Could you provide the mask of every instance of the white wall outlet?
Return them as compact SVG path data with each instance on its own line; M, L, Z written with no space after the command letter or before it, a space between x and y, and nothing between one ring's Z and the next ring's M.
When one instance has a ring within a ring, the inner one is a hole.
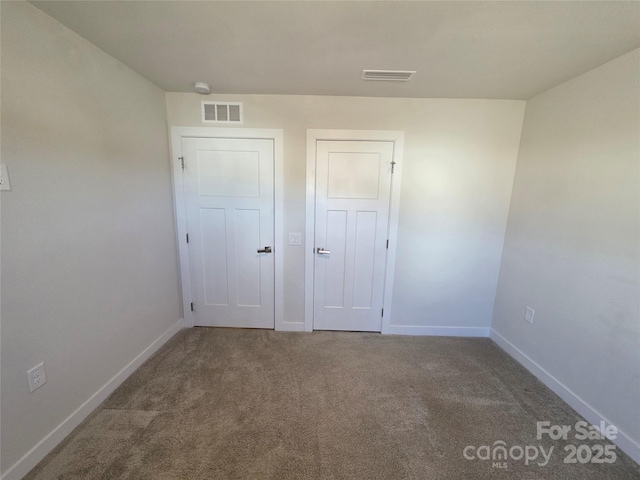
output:
M289 245L294 245L298 246L302 244L302 242L301 233L289 233Z
M533 308L527 306L526 308L524 317L525 321L526 321L532 324L534 319L535 311Z
M6 164L0 164L0 190L11 190L8 171Z
M46 375L45 371L44 362L43 362L27 371L30 393L32 392L46 383Z

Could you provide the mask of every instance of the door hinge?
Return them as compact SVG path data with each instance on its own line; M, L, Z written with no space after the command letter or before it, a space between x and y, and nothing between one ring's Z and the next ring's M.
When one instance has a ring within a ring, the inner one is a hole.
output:
M389 241L387 238L386 243L386 247L388 250L389 246Z
M177 158L181 161L181 167L184 171L185 166L184 161L184 157L182 156Z
M394 159L391 163L391 168L392 166L391 173L394 173L394 171L396 163Z
M193 301L190 305L190 308L193 313L194 310L194 305Z
M186 237L186 243L189 243L189 235L187 232Z
M384 309L382 309L381 316L382 318L384 315Z

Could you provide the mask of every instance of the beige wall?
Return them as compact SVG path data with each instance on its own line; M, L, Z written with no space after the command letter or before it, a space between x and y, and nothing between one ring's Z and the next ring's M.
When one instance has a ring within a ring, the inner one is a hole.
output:
M612 422L640 445L640 410L639 211L640 107L640 49L532 98L527 103L492 328L586 404L578 407L585 416L590 409ZM537 310L532 326L522 320L527 304Z
M167 92L168 119L171 126L205 126L201 123L200 104L202 100L240 101L244 103L244 128L275 128L284 130L284 233L305 231L305 189L306 129L334 129L402 130L406 132L393 307L391 325L410 326L402 330L408 333L435 333L427 327L463 327L462 334L476 334L490 327L504 234L524 110L524 101L367 98L361 97L235 95L202 95ZM284 306L286 321L303 322L304 308L304 247L286 246L284 258Z
M12 190L0 193L2 221L1 390L1 470L5 472L103 385L180 319L179 294L164 92L26 2L1 2L2 162L8 165ZM26 371L42 360L46 361L47 384L29 395Z

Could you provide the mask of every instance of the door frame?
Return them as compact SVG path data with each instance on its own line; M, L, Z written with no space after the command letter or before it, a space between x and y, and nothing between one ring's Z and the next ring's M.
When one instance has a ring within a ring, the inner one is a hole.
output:
M220 138L243 139L269 139L274 141L274 247L273 251L274 259L274 322L275 330L293 330L284 319L283 296L283 256L284 252L283 231L283 129L258 129L203 127L189 127L173 126L171 130L171 148L172 154L171 165L173 184L174 207L179 265L184 327L190 328L194 326L194 318L191 308L192 295L191 276L191 268L189 258L189 249L186 241L187 229L187 221L182 164L180 159L183 155L182 142L184 138Z
M315 256L315 217L316 177L316 146L318 141L378 141L393 142L393 159L396 163L392 177L390 205L388 223L388 233L389 245L385 273L382 326L381 333L388 334L392 312L392 300L395 266L401 184L403 151L404 145L404 131L355 130L307 129L306 189L306 222L305 245L305 300L304 331L309 332L313 331Z

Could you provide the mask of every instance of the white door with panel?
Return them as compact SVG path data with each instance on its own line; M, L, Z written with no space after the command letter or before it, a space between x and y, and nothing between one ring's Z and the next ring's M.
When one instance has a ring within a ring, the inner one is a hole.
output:
M314 330L381 331L388 238L388 224L394 149L394 142L378 141L332 141L316 142L315 264L314 277Z
M184 182L194 316L194 325L257 328L274 328L274 260L272 250L274 242L274 142L267 139L216 138L183 138Z

